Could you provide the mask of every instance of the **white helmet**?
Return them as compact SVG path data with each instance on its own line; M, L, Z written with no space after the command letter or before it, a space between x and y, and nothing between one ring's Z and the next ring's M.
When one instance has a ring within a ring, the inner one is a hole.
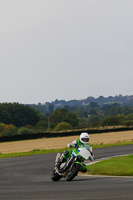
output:
M89 142L89 137L88 133L84 132L82 134L81 132L80 139L81 143L86 144Z

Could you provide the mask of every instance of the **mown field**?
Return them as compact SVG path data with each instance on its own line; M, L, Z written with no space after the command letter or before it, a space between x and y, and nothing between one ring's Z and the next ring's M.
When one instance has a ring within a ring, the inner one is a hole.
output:
M2 154L13 153L24 152L28 152L33 150L37 150L46 149L44 150L53 149L61 149L66 148L67 144L73 141L74 140L79 138L79 136L70 136L68 137L49 138L44 138L40 139L32 140L21 141L11 142L0 143L0 153ZM122 132L115 132L99 134L90 134L90 143L92 146L96 145L113 144L120 143L133 142L133 131L124 131Z

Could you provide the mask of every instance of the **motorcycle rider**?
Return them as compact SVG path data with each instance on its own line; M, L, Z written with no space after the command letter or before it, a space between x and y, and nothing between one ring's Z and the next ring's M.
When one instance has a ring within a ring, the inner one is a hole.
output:
M84 132L80 134L80 138L76 140L75 140L71 143L70 143L66 146L69 148L77 148L77 149L82 145L83 147L87 147L85 148L90 151L91 155L89 158L92 162L94 158L94 156L91 145L90 146L89 139L89 134L85 132ZM61 156L58 162L57 164L56 162L56 166L59 170L60 165L69 157L71 156L71 152L73 151L69 150L65 150L63 154ZM85 173L87 170L87 166L84 164L83 164L80 169L81 172Z

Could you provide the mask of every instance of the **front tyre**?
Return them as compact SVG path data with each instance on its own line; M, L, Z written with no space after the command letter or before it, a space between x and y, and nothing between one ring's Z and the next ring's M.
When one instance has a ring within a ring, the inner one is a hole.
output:
M80 164L76 163L75 163L71 171L72 172L70 172L67 174L66 179L67 181L71 181L77 174L81 166Z
M55 170L54 168L51 178L53 181L58 181L63 177L59 175Z

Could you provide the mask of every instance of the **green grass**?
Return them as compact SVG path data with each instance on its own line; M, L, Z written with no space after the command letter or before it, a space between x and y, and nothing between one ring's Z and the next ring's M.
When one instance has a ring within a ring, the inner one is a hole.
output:
M108 147L115 146L128 145L133 144L133 142L122 142L124 143L118 142L120 143L108 144L102 144L102 143L98 145L92 145L93 148L97 148Z
M2 154L0 152L0 158L14 157L23 156L34 155L41 154L52 153L56 153L61 152L67 149L65 148L63 149L56 149L44 150L40 150L38 149L37 151L37 149L27 152L14 153Z
M127 156L122 156L114 158L112 158L107 160L101 161L92 165L87 166L88 172L89 174L94 175L102 175L119 176L133 176L133 155L129 155Z

